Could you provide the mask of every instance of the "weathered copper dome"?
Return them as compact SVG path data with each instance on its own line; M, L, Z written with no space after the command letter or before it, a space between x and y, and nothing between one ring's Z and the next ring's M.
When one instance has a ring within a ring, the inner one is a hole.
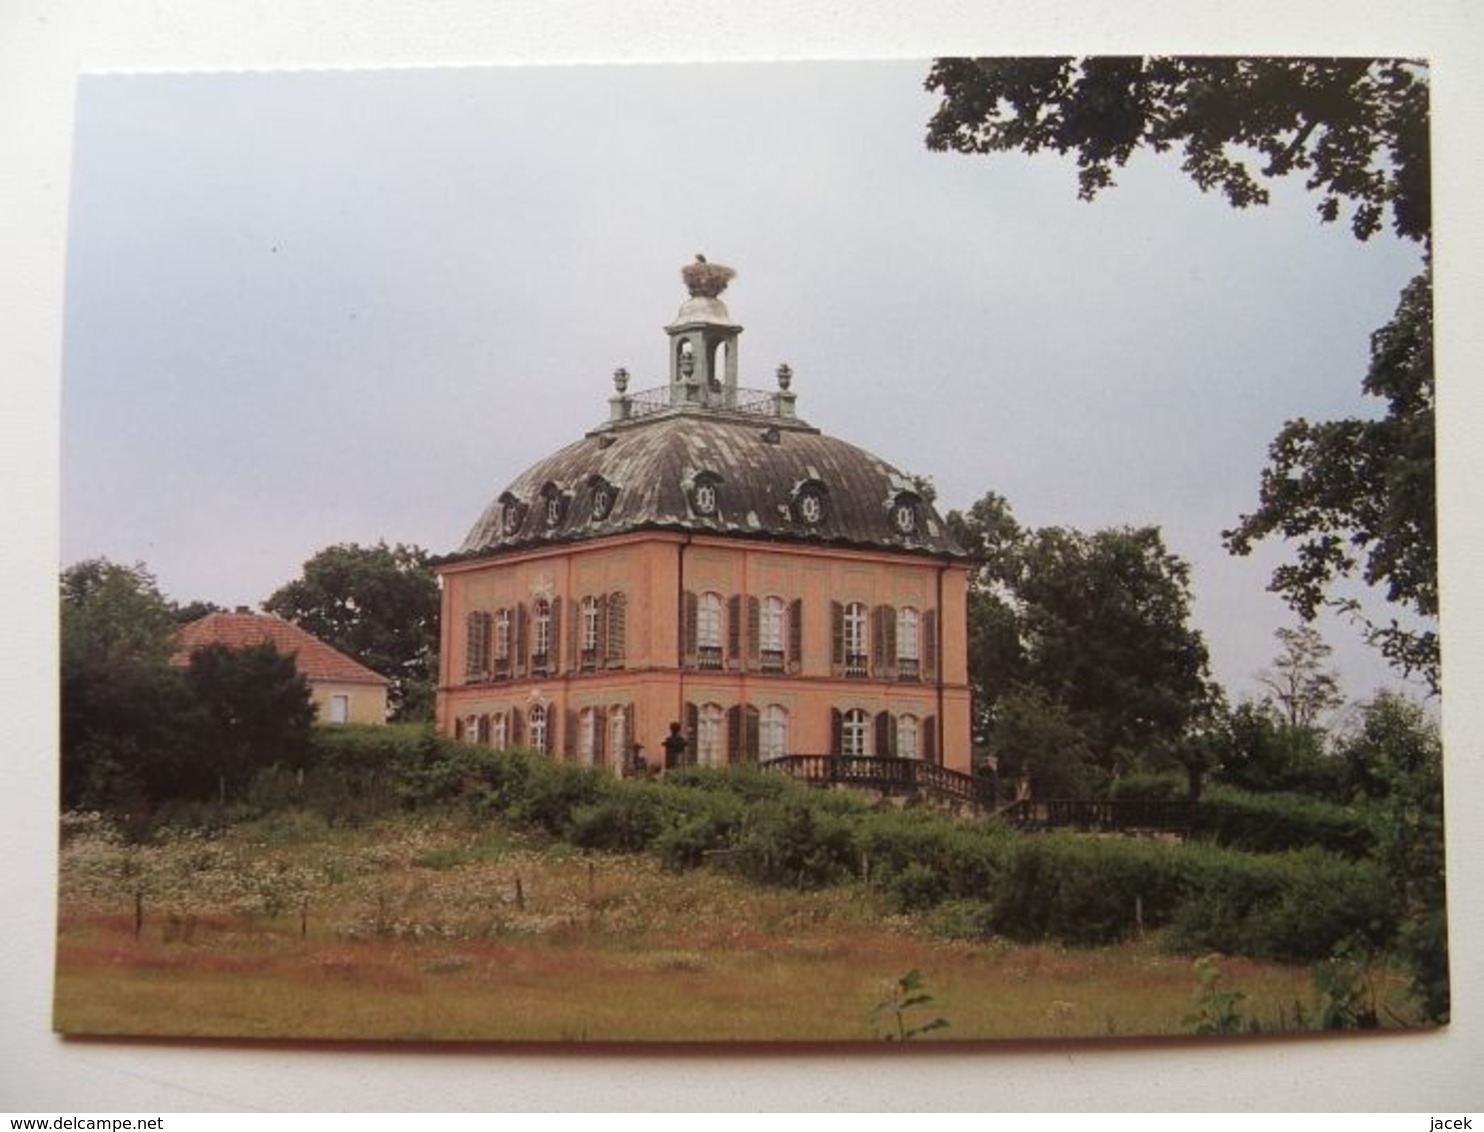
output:
M609 422L524 471L486 508L453 558L474 558L542 544L575 542L642 530L674 530L956 557L964 556L916 481L867 451L824 434L795 417L791 369L779 366L777 391L752 391L737 387L737 346L742 327L733 323L719 295L735 272L699 259L683 272L691 296L666 330L671 340L670 385L630 395L626 370L617 372Z

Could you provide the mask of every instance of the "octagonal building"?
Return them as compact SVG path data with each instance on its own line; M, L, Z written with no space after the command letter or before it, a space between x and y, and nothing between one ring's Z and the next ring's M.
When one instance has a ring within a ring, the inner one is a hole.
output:
M681 272L690 294L668 327L668 384L631 393L625 371L616 372L607 421L515 477L486 507L457 551L441 560L442 627L438 725L443 732L502 747L521 747L622 773L665 764L664 742L676 723L686 741L683 762L722 766L825 754L969 771L970 752L966 649L967 558L911 475L799 419L789 367L778 367L776 390L758 391L738 386L740 333L721 297L732 271L699 259Z

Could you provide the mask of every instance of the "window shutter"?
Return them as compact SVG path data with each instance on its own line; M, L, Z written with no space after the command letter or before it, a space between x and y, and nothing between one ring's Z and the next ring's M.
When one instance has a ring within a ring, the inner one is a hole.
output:
M519 707L512 707L510 711L510 744L512 748L519 749L523 748L525 739L523 714Z
M742 596L735 594L729 597L727 603L727 641L728 669L735 669L739 666L741 654L742 614Z
M922 614L920 647L925 678L932 680L937 678L937 655L938 649L937 626L937 610L928 610Z
M488 667L488 659L490 624L489 614L475 611L468 614L466 620L466 656L465 675L466 683L482 679Z
M580 670L582 660L580 635L585 631L581 605L578 599L574 598L568 600L568 621L567 664L569 671L575 672Z
M844 610L841 602L831 601L831 663L833 675L838 676L843 675L845 663L845 645Z
M749 761L754 762L758 761L760 750L760 711L754 706L747 704L744 708L744 729L743 752L745 758Z
M755 670L759 667L760 659L760 613L761 601L755 596L749 596L747 600L747 667Z
M626 647L626 595L617 591L608 596L606 609L607 613L606 642L607 654L606 658L609 667L622 667L625 661Z
M560 672L561 642L561 615L563 602L561 598L552 598L550 602L550 611L548 673L555 675Z
M608 609L609 601L607 595L600 594L596 598L596 635L594 643L594 648L598 654L595 659L599 667L606 667L611 657L609 646L608 621Z
M920 726L919 740L921 757L925 762L938 763L937 742L937 722L935 716L926 716Z
M516 609L516 637L514 667L516 677L524 676L528 668L529 613L525 603L519 603Z
M698 706L693 702L686 702L684 713L684 728L683 735L687 742L687 749L683 761L686 765L693 765L697 758L697 754L699 711Z
M592 757L594 766L601 766L605 765L604 754L606 745L608 720L606 707L593 708L594 716Z
M623 707L624 731L625 750L616 753L616 757L626 762L636 743L636 736L634 724L634 706L631 701Z
M881 711L876 714L874 726L875 734L875 750L877 757L887 758L895 756L895 732L892 715L885 711Z
M744 757L743 715L744 709L742 705L734 705L727 710L727 745L726 760L728 764L741 762Z
M464 738L464 723L462 715L454 718L454 739L461 742Z
M801 665L803 622L802 599L794 599L788 606L787 640L788 656L788 670L792 673L797 673Z
M831 747L830 754L835 755L843 754L843 715L839 709L831 708Z
M490 740L490 717L486 714L480 714L477 720L477 741L482 744L488 744Z
M563 737L564 744L561 749L569 760L576 756L579 725L577 710L570 708L565 712ZM551 710L549 726L554 723L557 712ZM557 749L554 742L551 749Z
M881 678L894 679L897 672L897 609L893 606L884 604L881 608L881 624L878 632L881 639L880 652L884 659L884 665L880 672Z
M876 678L886 678L889 665L892 659L887 647L889 638L886 629L886 623L892 612L890 606L878 605L872 611L871 642L871 671Z
M698 643L698 597L694 591L685 591L682 596L681 623L681 643L682 663L694 667L697 661Z

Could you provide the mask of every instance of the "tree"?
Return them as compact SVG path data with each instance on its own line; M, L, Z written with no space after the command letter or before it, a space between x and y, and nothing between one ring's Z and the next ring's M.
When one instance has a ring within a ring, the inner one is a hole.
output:
M1318 195L1321 221L1335 221L1348 206L1352 233L1362 241L1372 237L1388 218L1396 235L1430 248L1429 85L1425 66L1403 59L1090 58L939 59L931 67L925 86L944 97L928 128L927 147L976 154L1012 151L1076 154L1081 197L1093 200L1137 149L1182 150L1184 170L1202 190L1220 189L1235 208L1266 204L1269 182L1297 172ZM1384 420L1290 421L1270 447L1270 467L1263 473L1259 509L1223 535L1230 551L1241 556L1269 535L1300 540L1296 563L1277 569L1270 584L1307 622L1326 604L1361 618L1369 639L1401 671L1419 673L1438 690L1437 591L1430 277L1426 268L1405 290L1394 321L1374 336L1365 393L1387 398ZM1370 621L1353 598L1332 596L1334 583L1357 573L1408 614L1412 623Z
M946 522L977 560L970 593L970 670L979 736L995 748L997 730L1006 724L1004 705L1034 689L1044 704L1058 705L1081 734L1083 745L1104 781L1127 770L1145 750L1177 740L1211 697L1204 640L1190 625L1189 566L1166 549L1158 528L1112 528L1089 535L1065 528L1021 529L1003 498L989 494L966 513L951 513Z
M311 691L292 656L280 654L274 644L270 643L233 649L216 642L192 651L186 677L196 713L192 734L195 751L193 785L198 796L214 789L219 799L224 801L229 787L241 789L257 772L275 765L302 770L308 761L310 729L316 716Z
M296 624L392 681L389 700L393 719L431 719L436 677L440 594L426 551L412 545L378 543L374 548L345 543L326 548L304 563L302 576L278 589L264 604L264 608Z
M1230 552L1245 556L1257 541L1275 534L1298 542L1295 562L1277 567L1270 585L1304 620L1312 620L1322 606L1337 608L1363 622L1369 640L1402 672L1421 674L1435 693L1440 687L1438 636L1433 626L1438 613L1438 599L1431 287L1426 272L1407 286L1392 322L1374 334L1364 393L1386 399L1387 413L1379 419L1354 418L1325 422L1289 421L1269 448L1269 466L1261 476L1258 509L1222 535ZM1378 624L1365 615L1356 598L1331 596L1336 584L1358 572L1367 584L1381 588L1388 602L1409 612L1411 620Z
M1430 233L1429 86L1423 65L1400 59L1062 57L1026 59L938 59L924 84L944 97L928 126L927 148L975 154L1010 151L1076 153L1081 197L1089 200L1114 183L1113 172L1142 147L1161 154L1179 146L1184 156L1182 168L1202 190L1220 189L1235 208L1268 203L1267 181L1301 172L1307 188L1320 193L1319 216L1327 222L1336 220L1346 205L1352 206L1351 229L1363 241L1379 231L1388 212L1394 231L1404 238L1426 242Z
M60 679L61 781L63 806L99 805L142 800L169 785L184 760L185 736L179 724L187 697L179 673L168 668L175 622L170 604L161 596L154 578L143 564L126 566L94 558L71 565L60 575Z
M1268 690L1270 699L1286 724L1293 728L1314 728L1321 715L1344 703L1336 671L1325 667L1325 662L1332 650L1312 626L1301 625L1296 628L1280 628L1274 631L1282 649L1270 668L1258 673L1259 682Z

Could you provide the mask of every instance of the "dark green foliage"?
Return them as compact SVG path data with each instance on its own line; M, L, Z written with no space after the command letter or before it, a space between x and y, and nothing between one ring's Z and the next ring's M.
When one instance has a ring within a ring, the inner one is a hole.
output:
M1143 751L1178 742L1206 710L1213 693L1207 677L1208 658L1203 638L1190 624L1189 566L1166 549L1158 528L1109 528L1090 535L1066 528L1021 529L1004 499L991 493L964 513L952 512L945 521L978 561L969 590L970 679L974 695L974 736L1016 772L1025 764L1054 792L1099 789L1133 767Z
M1351 230L1362 241L1379 231L1388 213L1396 234L1419 242L1430 239L1430 164L1427 73L1421 65L1402 59L1164 57L936 59L924 85L944 97L928 128L927 148L972 153L1052 151L1077 155L1080 196L1089 200L1114 183L1113 172L1140 149L1183 152L1183 169L1202 190L1219 189L1235 208L1268 203L1267 180L1298 172L1308 189L1321 193L1318 213L1325 223L1337 219L1343 206L1352 206Z
M1269 448L1269 465L1261 476L1258 509L1223 534L1230 552L1245 556L1259 540L1278 536L1296 545L1296 560L1275 570L1270 586L1307 622L1325 605L1336 607L1364 622L1369 638L1400 671L1421 674L1435 692L1439 687L1438 602L1431 271L1423 271L1404 290L1392 322L1372 335L1370 368L1363 385L1364 394L1386 401L1386 415L1312 423L1301 419L1288 422ZM1329 596L1339 582L1357 576L1382 591L1388 602L1406 611L1411 622L1374 623L1354 598Z
M388 701L394 720L431 720L436 682L440 591L426 552L419 547L381 542L371 548L347 543L326 548L305 563L302 576L278 589L264 604L265 609L294 623L392 681Z
M1244 992L1227 989L1221 985L1221 972L1214 955L1208 955L1196 960L1193 966L1199 984L1194 997L1194 1011L1183 1019L1183 1024L1193 1033L1199 1035L1222 1035L1257 1029L1254 1020L1245 1019L1241 1009L1246 997Z
M1219 950L1277 961L1311 963L1326 958L1343 942L1355 940L1381 947L1395 935L1399 916L1385 873L1372 862L1350 862L1314 849L1279 855L1247 854L1208 847L1189 847L1186 851L1187 888L1185 896L1171 918L1172 938L1177 946L1194 950Z
M1258 853L1269 853L1316 846L1350 859L1360 860L1374 853L1378 841L1373 815L1362 808L1341 806L1298 794L1255 794L1214 786L1204 793L1198 808L1193 835L1229 848Z
M1323 733L1313 727L1290 726L1261 704L1243 703L1222 718L1215 742L1217 762L1214 775L1223 784L1257 792L1301 792L1329 798L1341 798L1341 763L1325 754Z
M237 792L259 771L273 765L302 770L307 766L311 751L309 736L315 713L308 684L298 672L293 657L280 654L272 643L233 649L217 643L193 650L185 680L195 705L190 727L195 757L191 778L198 792L214 782L223 795Z

